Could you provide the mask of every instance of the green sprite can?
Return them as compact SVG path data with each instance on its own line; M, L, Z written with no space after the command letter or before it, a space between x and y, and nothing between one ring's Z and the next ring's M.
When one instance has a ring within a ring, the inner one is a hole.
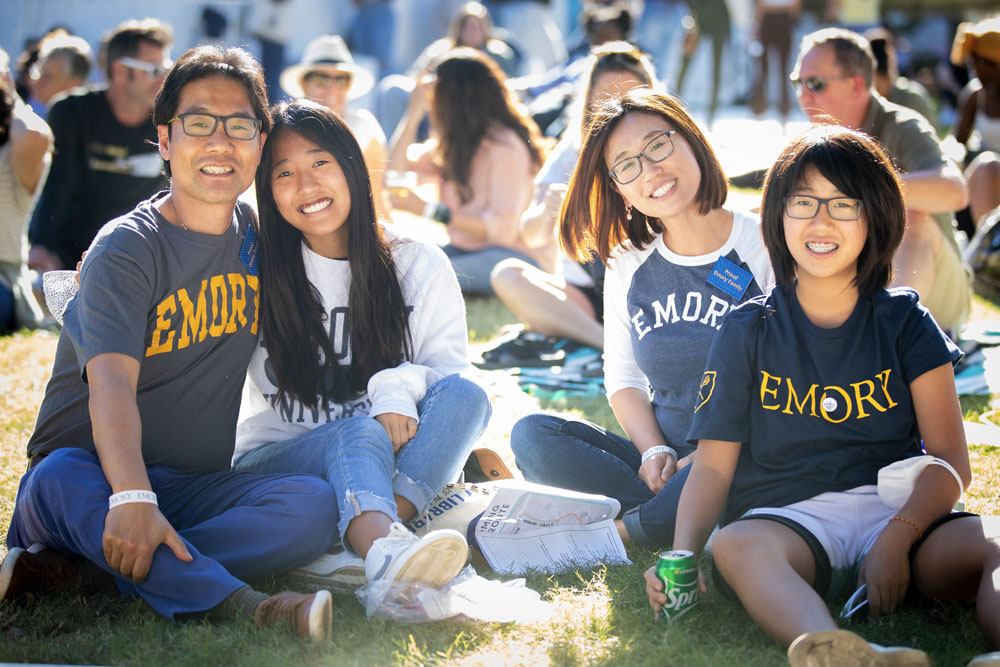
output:
M668 621L672 621L684 614L692 608L698 600L699 595L698 584L698 571L697 562L693 552L685 550L673 550L660 553L656 569L658 578L664 583L664 591L667 601L662 610Z

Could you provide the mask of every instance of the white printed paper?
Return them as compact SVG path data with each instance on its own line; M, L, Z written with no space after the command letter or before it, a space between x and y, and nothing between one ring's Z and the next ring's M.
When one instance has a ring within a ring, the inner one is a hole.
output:
M494 571L509 574L521 574L531 569L548 572L559 572L574 567L589 567L598 563L615 564L630 564L613 519L620 510L620 503L615 499L512 480L497 483L495 496L477 524L475 533L480 549Z

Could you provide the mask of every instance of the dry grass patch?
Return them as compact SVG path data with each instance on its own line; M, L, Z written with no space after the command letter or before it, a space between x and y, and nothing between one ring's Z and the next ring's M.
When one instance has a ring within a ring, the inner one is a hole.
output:
M49 332L40 331L29 333L20 333L0 338L0 416L0 535L5 535L13 512L15 494L19 480L26 469L25 446L34 426L35 418L50 374L58 336ZM0 554L7 552L0 539Z
M969 448L970 461L973 472L973 480L966 492L965 498L967 510L984 515L1000 515L1000 448L992 446L974 445Z
M570 664L595 664L611 659L619 645L619 638L612 634L612 595L605 581L603 569L597 569L588 581L580 577L579 587L567 587L552 583L544 596L554 606L554 613L550 620L529 624L505 625L497 632L476 638L486 640L455 656L434 655L436 664L471 666Z

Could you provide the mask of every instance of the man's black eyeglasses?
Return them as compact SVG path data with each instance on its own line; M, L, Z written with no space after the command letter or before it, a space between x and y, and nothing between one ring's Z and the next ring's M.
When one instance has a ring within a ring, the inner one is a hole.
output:
M226 134L230 139L249 141L256 137L262 124L260 120L239 115L234 115L222 117L204 113L183 113L168 121L168 124L177 120L181 120L181 127L186 135L196 137L203 137L212 136L221 120Z

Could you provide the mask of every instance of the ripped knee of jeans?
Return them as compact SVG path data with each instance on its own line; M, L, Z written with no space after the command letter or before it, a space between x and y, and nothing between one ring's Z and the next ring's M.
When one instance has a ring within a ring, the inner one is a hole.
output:
M411 503L416 511L415 516L418 516L426 510L435 493L426 483L416 480L397 470L393 474L392 483L393 493L405 499Z

